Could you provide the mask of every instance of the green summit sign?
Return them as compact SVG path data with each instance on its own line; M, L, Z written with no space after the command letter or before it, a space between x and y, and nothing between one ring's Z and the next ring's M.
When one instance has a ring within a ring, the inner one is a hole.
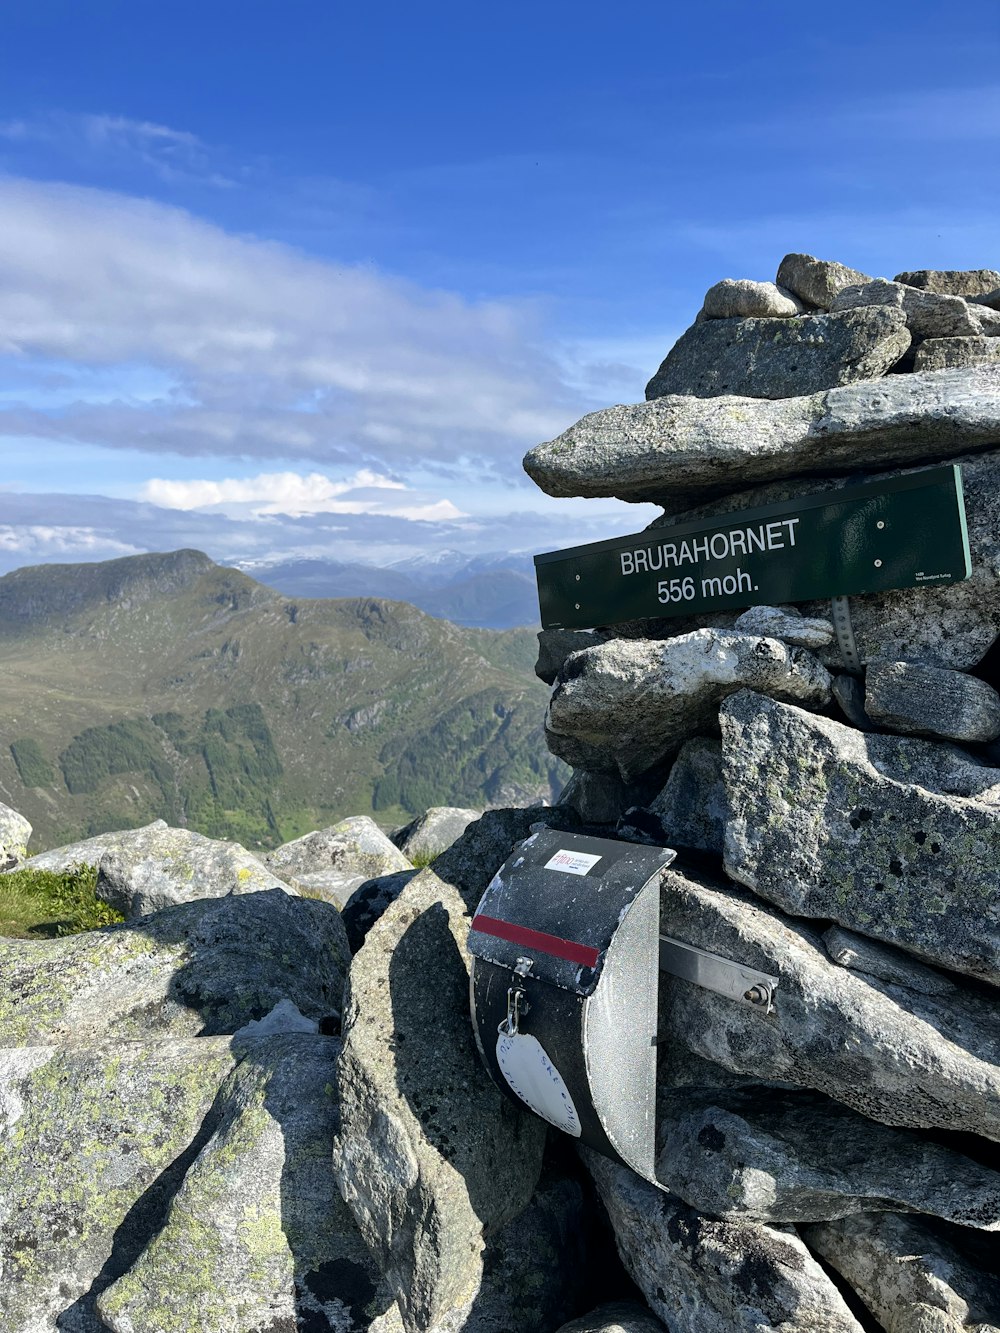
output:
M966 579L971 569L960 466L950 465L685 523L649 529L641 533L535 556L541 622L544 628L585 628L642 618L684 616L750 606L791 603L912 587L933 587Z

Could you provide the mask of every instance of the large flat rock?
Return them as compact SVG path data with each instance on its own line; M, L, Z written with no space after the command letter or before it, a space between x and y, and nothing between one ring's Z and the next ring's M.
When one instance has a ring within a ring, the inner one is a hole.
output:
M616 640L574 654L565 663L554 688L546 715L546 740L550 750L570 764L596 772L619 772L626 783L671 756L688 737L716 728L719 702L734 691L747 686L820 708L830 699L830 676L809 651L756 635L708 629L662 641Z
M236 842L212 839L191 830L171 827L158 823L115 835L115 843L104 850L99 860L96 895L129 917L137 918L168 907L198 899L277 889L292 892L260 860Z
M468 1014L469 958L466 944L469 920L460 894L427 869L410 882L369 933L351 966L344 1019L344 1043L338 1074L342 1121L334 1153L334 1170L341 1191L394 1294L408 1333L430 1328L468 1310L483 1284L485 1240L526 1208L540 1174L545 1125L504 1098L483 1072Z
M962 271L920 270L903 272L895 276L894 281L931 292L959 296L972 299L995 291L1000 285L1000 272L988 269Z
M727 700L720 711L727 810L724 861L729 876L793 915L828 920L907 950L929 962L1000 985L1000 770L987 767L956 747L908 737L871 734L746 691Z
M95 1330L101 1327L94 1312L94 1296L123 1271L159 1225L173 1192L179 1185L220 1086L236 1062L228 1038L151 1041L114 1041L63 1048L37 1044L0 1052L0 1326L7 1333L41 1333L56 1329Z
M372 1320L394 1303L345 1203L339 1197L329 1164L338 1113L332 1094L339 1041L316 1036L284 1035L245 1041L240 1049L241 1061L219 1090L211 1131L170 1202L164 1221L129 1268L99 1297L98 1310L105 1326L114 1333L160 1329L197 1330L202 1333L297 1327L296 1316L314 1333L365 1333Z
M317 1021L340 1008L349 951L339 915L333 906L274 891L202 900L170 908L143 919L59 939L38 941L0 939L0 1047L43 1043L76 1044L106 1039L133 1040L232 1033L269 1013L284 998L292 1000L303 1014Z
M713 1219L697 1212L676 1197L660 1191L621 1166L585 1149L583 1156L609 1214L621 1259L653 1310L674 1333L862 1333L841 1294L793 1230L778 1229L745 1219Z
M665 1187L699 1211L719 1216L742 1216L777 1225L829 1220L871 1211L919 1212L983 1230L1000 1231L1000 1172L909 1131L887 1128L817 1093L754 1089L727 1091L715 1088L708 1090L683 1089L663 1098L658 1110L657 1177Z
M1000 1042L993 998L953 987L940 993L940 974L899 952L871 943L871 954L885 953L894 965L894 981L837 964L829 956L819 933L738 891L700 881L672 869L665 872L662 906L663 931L692 946L779 977L774 1013L767 1015L690 982L662 976L659 1033L723 1068L758 1081L784 1082L814 1089L885 1125L964 1131L1000 1142Z
M679 338L645 388L647 400L670 395L693 395L702 399L734 394L756 399L779 399L799 396L884 375L908 350L911 339L903 312L884 303L835 313L775 318L708 319L693 325ZM978 324L970 319L962 332L980 332Z
M860 469L865 471L951 457L1000 442L1000 365L887 377L777 401L740 397L699 398L673 395L645 403L612 407L586 416L552 442L538 445L525 456L524 468L545 493L556 496L615 496L624 500L661 502L671 512L763 482ZM798 481L798 493L808 493L808 483Z

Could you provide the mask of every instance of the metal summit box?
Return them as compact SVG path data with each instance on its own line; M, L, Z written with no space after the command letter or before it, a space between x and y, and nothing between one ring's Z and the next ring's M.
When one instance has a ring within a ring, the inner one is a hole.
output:
M767 505L535 556L542 628L586 628L640 618L685 616L757 605L773 605L912 587L936 587L968 578L971 567L960 466L952 464Z
M518 845L487 888L472 923L469 946L472 953L471 1008L479 1051L495 1083L512 1099L565 1132L654 1180L656 1047L661 873L675 858L673 850L542 829Z

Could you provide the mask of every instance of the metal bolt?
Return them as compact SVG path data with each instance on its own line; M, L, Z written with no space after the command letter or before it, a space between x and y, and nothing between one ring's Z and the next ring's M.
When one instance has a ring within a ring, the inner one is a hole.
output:
M743 998L752 1005L766 1005L769 1000L769 994L766 988L758 984L754 986L745 993Z
M881 568L883 563L881 559L876 559L874 562L874 566L877 568Z

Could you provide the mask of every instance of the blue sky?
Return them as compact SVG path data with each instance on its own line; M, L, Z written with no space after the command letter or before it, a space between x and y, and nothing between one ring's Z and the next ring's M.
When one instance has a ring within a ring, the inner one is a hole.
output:
M641 528L651 508L545 498L520 473L522 452L603 404L640 399L646 379L698 310L705 288L725 276L770 279L787 250L803 250L885 276L910 267L999 267L1000 10L995 3L797 5L782 3L634 4L344 4L303 0L144 4L35 0L5 12L0 90L0 568L193 545L222 560L264 560L303 554L386 562L423 550L545 549Z

